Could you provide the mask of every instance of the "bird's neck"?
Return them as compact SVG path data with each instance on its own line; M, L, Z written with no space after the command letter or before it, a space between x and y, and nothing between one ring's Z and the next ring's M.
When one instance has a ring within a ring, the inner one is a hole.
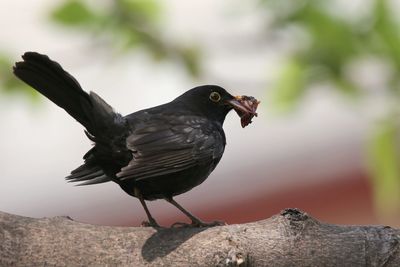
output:
M226 116L229 112L231 110L223 109L216 109L211 106L208 105L208 103L201 103L197 105L190 104L186 103L188 102L176 100L173 101L177 107L179 106L182 111L183 114L190 112L191 115L195 115L198 116L203 117L214 122L218 124L222 127Z

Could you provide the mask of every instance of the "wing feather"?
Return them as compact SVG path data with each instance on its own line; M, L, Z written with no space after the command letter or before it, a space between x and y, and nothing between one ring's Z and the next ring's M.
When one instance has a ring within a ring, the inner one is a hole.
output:
M133 179L137 181L142 179L174 173L187 169L203 162L210 161L222 155L224 148L224 141L221 142L223 137L219 132L215 130L215 126L201 118L193 117L190 118L184 117L170 119L175 123L146 124L146 128L142 128L135 131L127 138L127 146L132 152L133 158L127 166L122 169L116 176L121 180ZM179 119L181 120L180 125L175 121ZM190 123L184 123L190 120Z

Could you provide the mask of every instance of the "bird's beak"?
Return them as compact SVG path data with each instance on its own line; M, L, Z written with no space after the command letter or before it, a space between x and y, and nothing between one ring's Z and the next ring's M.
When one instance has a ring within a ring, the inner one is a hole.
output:
M247 125L251 123L251 119L255 116L257 116L256 110L260 101L259 101L253 97L245 96L235 96L235 97L231 99L226 101L228 104L232 106L241 119L241 124L243 128L247 126Z

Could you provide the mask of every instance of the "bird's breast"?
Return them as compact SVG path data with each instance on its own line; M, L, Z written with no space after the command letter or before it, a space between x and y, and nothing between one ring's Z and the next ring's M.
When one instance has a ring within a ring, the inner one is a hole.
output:
M134 192L135 188L139 189L144 199L151 200L162 199L175 196L186 192L199 185L206 180L210 173L214 170L220 159L210 159L209 161L192 167L176 173L165 175L152 177L138 181L128 180L120 183L121 188L129 194L135 197Z

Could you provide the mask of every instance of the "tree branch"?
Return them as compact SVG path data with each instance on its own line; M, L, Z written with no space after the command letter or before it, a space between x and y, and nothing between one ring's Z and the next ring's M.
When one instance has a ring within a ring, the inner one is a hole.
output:
M343 226L321 223L296 209L287 209L269 219L252 223L209 228L194 228L156 229L140 227L113 227L90 225L76 222L67 217L60 217L37 219L18 216L0 212L0 266L400 266L399 238L400 230L384 226Z

